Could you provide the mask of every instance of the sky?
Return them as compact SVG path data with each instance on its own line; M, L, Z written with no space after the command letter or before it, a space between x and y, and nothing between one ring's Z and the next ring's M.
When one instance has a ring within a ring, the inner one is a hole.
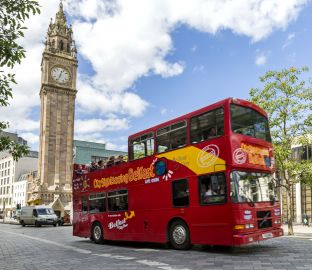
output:
M229 97L248 99L250 88L263 86L258 79L269 70L280 70L285 68L306 66L310 68L305 78L312 78L312 5L311 0L107 0L64 0L63 4L68 23L72 25L78 53L78 65L77 94L75 106L75 130L74 139L106 143L107 149L127 151L127 136ZM40 67L44 43L50 19L54 19L59 6L60 0L40 0L41 14L31 17L26 23L25 37L18 42L26 49L26 58L14 70L18 84L13 87L13 96L8 107L0 108L0 121L9 121L10 125L9 131L17 133L27 141L32 150L38 150L40 126L40 101L39 97L41 72Z

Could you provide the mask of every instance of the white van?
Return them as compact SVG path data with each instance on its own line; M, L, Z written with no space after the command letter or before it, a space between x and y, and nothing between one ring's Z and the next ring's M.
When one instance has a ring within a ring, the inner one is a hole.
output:
M20 216L19 217L20 223L23 227L26 225L33 225L37 226L46 225L51 225L56 226L58 222L58 218L54 212L52 208L44 205L37 205L33 206L30 206L22 207Z

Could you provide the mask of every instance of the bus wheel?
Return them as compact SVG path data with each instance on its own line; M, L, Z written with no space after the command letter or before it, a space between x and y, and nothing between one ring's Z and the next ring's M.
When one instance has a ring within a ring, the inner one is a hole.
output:
M175 220L171 225L169 231L169 237L170 243L174 249L182 250L189 249L191 246L190 239L190 235L188 227L184 222L180 220Z
M21 227L25 227L25 224L23 220L21 222L20 220L20 224L23 226Z
M92 231L92 238L95 243L99 244L104 242L103 237L103 231L102 227L100 223L97 222L93 224Z

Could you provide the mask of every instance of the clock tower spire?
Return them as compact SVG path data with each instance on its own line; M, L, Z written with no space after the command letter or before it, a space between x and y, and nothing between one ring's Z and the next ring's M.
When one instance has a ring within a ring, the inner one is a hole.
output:
M41 83L40 96L41 104L40 127L39 162L37 186L34 191L35 198L40 199L45 204L52 204L53 208L61 212L66 208L71 201L71 192L73 152L74 115L76 92L77 55L77 51L73 36L72 25L68 25L61 0L54 22L52 18L48 28L41 64Z

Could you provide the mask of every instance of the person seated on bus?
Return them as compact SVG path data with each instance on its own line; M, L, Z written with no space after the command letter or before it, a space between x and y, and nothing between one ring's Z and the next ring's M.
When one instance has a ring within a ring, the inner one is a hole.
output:
M216 135L216 128L215 127L211 127L208 132L208 138L215 137Z
M205 197L213 195L213 194L212 190L210 186L207 186L207 188L204 194Z
M98 169L98 164L94 161L91 162L90 171L94 171Z
M119 155L117 158L117 161L116 159L115 164L120 164L124 162L124 160L123 155Z
M107 167L112 167L115 163L115 157L113 156L111 156L108 161L107 163Z
M106 164L104 160L99 160L98 163L98 168L100 169L104 169L106 166Z
M76 174L83 174L87 173L87 169L86 171L81 164L79 164L77 170L75 170Z

